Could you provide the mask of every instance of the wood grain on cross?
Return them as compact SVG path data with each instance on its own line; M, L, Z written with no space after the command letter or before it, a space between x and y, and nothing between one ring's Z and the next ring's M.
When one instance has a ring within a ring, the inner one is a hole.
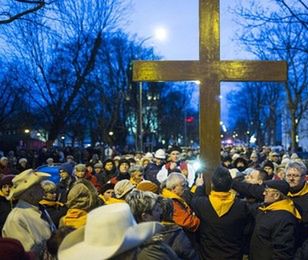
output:
M219 20L219 0L199 0L199 60L193 61L134 61L133 66L133 81L200 81L200 120L199 118L200 151L201 157L204 161L207 169L211 172L220 162L220 150L221 146L220 133L220 81L287 81L287 66L286 62L280 61L242 61L220 60L220 43Z

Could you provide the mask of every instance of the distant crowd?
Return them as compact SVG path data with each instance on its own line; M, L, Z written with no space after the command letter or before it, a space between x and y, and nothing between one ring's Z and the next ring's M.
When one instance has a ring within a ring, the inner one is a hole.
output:
M0 259L83 259L170 259L308 259L308 197L307 168L304 161L297 154L273 150L269 147L254 149L242 146L237 147L227 146L221 148L221 165L210 173L211 189L206 188L205 182L209 172L199 159L199 154L197 150L172 146L167 149L158 149L152 153L133 152L122 154L113 151L83 150L77 153L72 150L61 151L44 149L34 154L8 152L0 157ZM60 181L52 182L51 178L55 173ZM40 171L42 165L47 167Z

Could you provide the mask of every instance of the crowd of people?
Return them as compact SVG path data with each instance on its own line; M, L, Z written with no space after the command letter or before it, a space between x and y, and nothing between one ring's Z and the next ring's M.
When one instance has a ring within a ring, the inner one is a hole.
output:
M277 152L268 147L257 149L227 146L221 148L221 164L210 173L211 190L206 189L205 180L209 170L194 163L198 160L198 151L184 150L177 146L173 146L168 149L158 149L154 152L142 153L114 154L104 159L100 154L94 153L85 160L77 160L72 153L59 157L46 151L42 164L46 164L49 169L57 169L59 181L55 182L51 181L51 174L33 168L28 164L31 160L24 155L20 158L11 153L0 158L0 259L53 259L66 260L82 258L95 259L220 259L304 259L308 259L308 196L307 169L304 161L296 153Z

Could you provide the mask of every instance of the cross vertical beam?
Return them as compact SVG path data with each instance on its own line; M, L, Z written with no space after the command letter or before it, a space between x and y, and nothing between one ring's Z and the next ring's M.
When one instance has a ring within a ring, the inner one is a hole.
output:
M220 164L220 150L221 146L220 133L220 82L225 81L275 81L282 82L287 80L287 62L279 61L220 61L220 54L219 10L219 0L199 0L199 60L195 61L133 61L133 81L187 81L200 80L200 118L199 122L200 128L200 145L201 159L203 159L208 172L211 174L212 170Z

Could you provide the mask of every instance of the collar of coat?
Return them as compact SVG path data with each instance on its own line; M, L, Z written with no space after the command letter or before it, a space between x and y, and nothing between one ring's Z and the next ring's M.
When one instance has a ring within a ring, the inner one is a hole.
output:
M164 188L162 192L162 196L165 198L170 198L170 199L179 201L181 204L185 206L185 208L189 208L188 204L186 203L184 199L183 199L179 196L173 192L165 188Z
M282 210L287 211L293 215L293 216L299 220L301 220L301 216L297 209L296 209L292 200L290 199L286 199L278 201L277 201L267 206L263 206L259 207L260 210L264 212L271 211L275 211Z
M306 182L305 184L301 190L296 193L293 193L289 192L288 195L290 197L299 197L304 195L308 193L308 185Z
M235 194L232 192L221 192L211 191L210 195L209 196L209 200L218 217L221 217L227 213L228 213L234 203L235 199Z

